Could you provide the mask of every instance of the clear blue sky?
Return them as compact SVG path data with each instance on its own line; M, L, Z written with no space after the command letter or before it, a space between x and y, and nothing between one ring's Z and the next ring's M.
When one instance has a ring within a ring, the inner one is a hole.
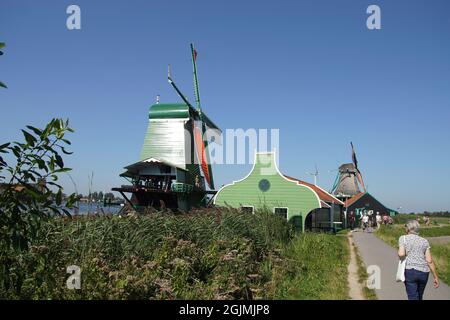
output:
M76 132L71 136L74 154L66 159L81 192L87 192L89 172L94 171L94 189L106 191L124 182L118 176L124 166L138 160L147 124L148 108L159 93L163 102L180 101L166 81L167 63L171 64L178 84L192 98L192 87L189 42L194 41L197 47L200 86L204 110L222 128L280 128L280 167L284 173L311 181L307 174L317 162L320 171L319 184L328 190L331 186L339 164L351 161L349 142L354 142L363 175L371 193L389 207L406 210L450 210L450 0L416 1L347 0L343 1L99 1L64 0L42 1L0 0L0 40L8 44L0 61L0 80L8 84L9 89L0 91L0 143L20 138L20 129L28 124L42 126L53 117L69 118ZM217 185L241 178L250 169L250 165L216 165L214 169ZM66 27L66 9L71 3L81 6L82 30L69 31ZM366 9L371 3L381 6L382 30L371 31L366 28ZM63 183L68 193L74 191L71 182L65 177Z

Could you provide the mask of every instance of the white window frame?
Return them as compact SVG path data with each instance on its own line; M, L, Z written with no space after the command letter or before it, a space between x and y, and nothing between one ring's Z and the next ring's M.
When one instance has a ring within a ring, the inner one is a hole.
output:
M255 214L255 206L249 205L242 205L241 204L240 209L249 208L253 209L252 210L251 214Z
M286 220L288 220L289 216L289 207L273 207L273 214L275 214L275 210L278 209L286 209Z

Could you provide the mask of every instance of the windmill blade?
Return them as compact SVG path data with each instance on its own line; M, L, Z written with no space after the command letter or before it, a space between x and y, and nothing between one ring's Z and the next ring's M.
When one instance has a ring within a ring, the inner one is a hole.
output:
M214 185L212 175L212 173L210 169L210 165L207 158L208 151L205 146L208 144L204 141L202 133L200 129L193 123L193 129L195 141L196 146L197 156L200 162L200 166L203 173L205 179L211 189L214 189Z
M336 189L338 185L340 178L341 174L338 170L338 173L336 177L331 190L330 189L330 193L333 193Z
M197 56L197 52L194 47L193 43L190 44L192 60L193 68L193 76L194 90L195 98L197 109L197 111L201 113L201 108L199 90L198 82L197 69L196 62Z
M197 149L197 153L199 154L199 158L201 162L201 166L204 176L207 181L210 188L214 190L214 183L210 161L208 145L208 140L206 136L206 124L201 109L199 90L196 61L197 57L197 53L194 47L193 43L190 44L191 51L193 70L193 78L195 98L196 102L197 110L201 124L201 134L196 133Z
M169 84L171 84L173 88L174 88L177 93L185 103L186 104L191 107L193 107L192 106L185 96L183 94L176 85L172 78L171 79L170 65L168 65L168 80Z
M358 180L362 187L364 191L365 192L366 192L366 188L361 174L359 170L357 170L357 176Z
M353 143L351 142L350 142L352 150L352 158L353 164L354 164L356 169L358 170L358 162L356 157L356 153L354 149Z

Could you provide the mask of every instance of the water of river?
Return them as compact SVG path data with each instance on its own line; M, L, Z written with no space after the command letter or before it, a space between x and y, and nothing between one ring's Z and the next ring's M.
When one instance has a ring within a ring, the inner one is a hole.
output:
M82 215L90 213L101 213L103 212L109 214L117 214L123 206L103 206L103 203L94 203L90 204L86 203L79 203L78 210L78 212L75 212L73 208L68 211L72 214L80 214Z

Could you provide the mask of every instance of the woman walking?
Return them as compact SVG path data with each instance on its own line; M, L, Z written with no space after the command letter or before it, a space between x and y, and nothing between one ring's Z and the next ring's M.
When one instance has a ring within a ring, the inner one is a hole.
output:
M410 220L405 224L406 234L399 238L399 246L398 255L401 260L406 259L405 276L405 284L407 295L409 300L422 300L424 291L427 283L430 270L433 276L435 289L439 287L439 280L430 250L430 246L428 240L419 236L419 223L415 220Z

